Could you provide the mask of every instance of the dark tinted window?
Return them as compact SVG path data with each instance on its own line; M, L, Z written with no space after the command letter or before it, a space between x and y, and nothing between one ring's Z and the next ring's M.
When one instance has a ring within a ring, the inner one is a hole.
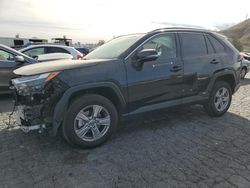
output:
M69 54L71 53L66 50L62 48L54 47L47 47L47 53L65 53Z
M207 37L207 35L205 38L207 46L208 54L216 53L215 52L213 46L212 46L210 41Z
M175 58L176 56L176 49L175 34L171 33L167 33L169 34L165 34L159 35L154 37L144 44L140 50L145 49L154 49L158 52L159 56L158 60L162 59Z
M181 33L180 36L181 36L182 46L182 53L184 57L190 57L206 55L207 54L207 50L204 36L203 34L195 33Z
M212 44L216 52L216 53L220 53L225 51L225 47L216 39L213 37L209 35L208 37Z

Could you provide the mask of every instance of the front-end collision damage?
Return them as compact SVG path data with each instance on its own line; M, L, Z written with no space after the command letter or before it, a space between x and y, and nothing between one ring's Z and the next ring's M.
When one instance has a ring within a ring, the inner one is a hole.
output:
M12 80L12 87L16 102L16 107L17 121L23 131L28 132L32 130L37 130L41 131L45 128L50 128L53 120L53 115L54 107L57 102L68 87L64 82L62 82L58 76L60 72L53 72L51 73L47 73L38 75L21 77Z

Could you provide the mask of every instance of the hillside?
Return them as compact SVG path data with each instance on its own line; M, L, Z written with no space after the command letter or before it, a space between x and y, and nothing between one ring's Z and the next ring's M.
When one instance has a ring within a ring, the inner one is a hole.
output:
M235 39L239 41L243 45L244 51L250 51L250 19L248 19L235 25L225 30L219 32L221 33L228 37L228 38L232 40Z

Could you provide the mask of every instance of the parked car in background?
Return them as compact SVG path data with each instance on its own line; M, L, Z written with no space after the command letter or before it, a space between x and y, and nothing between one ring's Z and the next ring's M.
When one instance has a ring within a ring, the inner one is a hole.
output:
M245 54L250 57L250 52L242 52Z
M20 52L6 46L0 44L0 94L7 93L9 93L10 92L9 87L9 83L12 77L16 76L15 75L12 71L24 65L36 63L38 61Z
M12 71L22 66L28 65L31 64L43 62L51 60L72 59L72 55L69 54L59 53L48 54L38 55L35 59L28 56L18 51L8 47L0 44L0 94L8 93L10 92L9 87L10 79L16 76Z
M24 131L49 129L54 136L61 127L64 138L71 143L83 147L94 147L101 144L108 139L117 128L119 121L122 117L180 105L197 103L203 105L209 116L220 116L227 112L231 104L232 96L240 86L240 73L241 63L240 54L226 38L218 34L205 30L182 28L169 28L156 30L145 34L137 34L118 37L104 44L88 54L81 60L69 64L67 60L50 66L50 62L25 66L13 71L20 77L12 80L14 93L19 116L18 121Z
M244 79L246 75L250 70L250 57L247 53L243 52L240 53L240 54L242 58L242 64L241 71L240 76L241 74L241 79Z
M20 49L19 51L33 58L37 56L42 54L57 53L62 53L71 54L73 57L73 59L82 59L83 55L82 53L77 50L73 47L60 45L46 44L41 44L37 45L31 45L25 48Z
M76 50L80 51L83 55L87 55L89 53L89 49L81 47L80 48L76 48Z
M245 59L250 61L250 54L246 52L240 52L240 55Z

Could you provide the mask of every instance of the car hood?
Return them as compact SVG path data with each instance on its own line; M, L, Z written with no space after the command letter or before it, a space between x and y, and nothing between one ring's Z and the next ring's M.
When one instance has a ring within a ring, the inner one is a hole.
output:
M108 60L58 60L56 61L49 61L41 63L37 63L29 65L24 66L15 70L14 71L15 74L18 75L28 76L45 73L49 72L60 71L70 69L80 68L83 67L93 66L101 62L110 61Z

